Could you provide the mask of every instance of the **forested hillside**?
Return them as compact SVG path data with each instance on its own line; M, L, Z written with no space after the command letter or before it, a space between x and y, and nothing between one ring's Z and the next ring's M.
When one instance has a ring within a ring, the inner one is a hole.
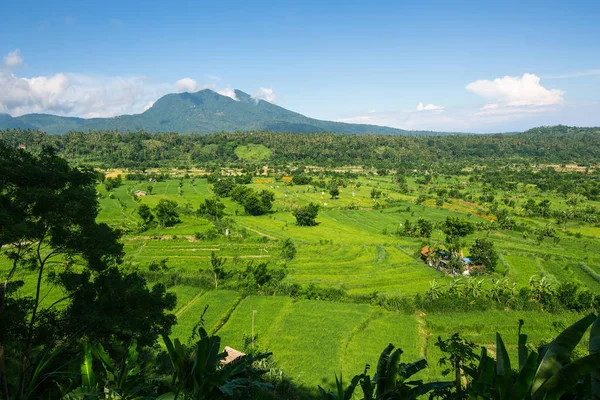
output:
M290 163L321 166L348 165L374 166L380 168L427 168L437 165L469 166L475 163L490 163L497 160L532 163L581 164L598 164L600 157L600 128L583 128L560 126L535 128L521 134L476 135L433 137L417 137L373 135L349 135L326 133L316 135L307 134L276 133L261 131L229 134L225 133L205 135L183 135L175 133L152 134L141 131L126 133L108 131L70 132L63 136L54 136L34 130L7 130L0 132L1 139L13 146L24 144L29 150L38 151L44 145L51 145L70 160L106 167L153 167L204 166L228 164L244 161L239 147L251 145L254 150L262 149L260 157L252 159L256 162L284 165Z

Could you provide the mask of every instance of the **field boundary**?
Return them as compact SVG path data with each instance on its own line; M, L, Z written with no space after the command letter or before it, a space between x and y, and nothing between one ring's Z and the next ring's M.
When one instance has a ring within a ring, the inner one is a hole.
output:
M175 312L175 316L178 318L184 313L194 304L206 293L204 291L200 291L200 293L199 293L187 303L180 308Z
M348 353L348 348L350 344L356 335L368 327L370 323L377 319L382 317L385 315L382 310L372 309L374 310L370 310L369 314L354 327L349 334L346 339L344 339L340 345L340 357L343 359L339 361L346 360Z
M242 296L237 297L235 302L233 304L227 311L221 320L216 324L212 330L212 335L216 335L221 328L226 324L233 313L237 307L237 306L247 297L242 295Z

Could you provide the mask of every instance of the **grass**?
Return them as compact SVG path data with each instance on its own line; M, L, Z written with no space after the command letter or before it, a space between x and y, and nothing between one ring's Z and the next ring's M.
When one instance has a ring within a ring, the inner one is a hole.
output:
M533 312L515 312L487 311L485 312L473 312L438 314L428 314L424 318L429 336L426 349L427 359L431 361L440 359L443 355L435 344L439 336L445 339L458 332L462 337L488 349L491 354L495 354L495 332L500 333L512 360L517 360L518 328L518 322L521 318L525 323L522 332L528 335L528 343L536 347L543 342L548 342L568 326L583 316L573 313L552 314ZM443 368L430 361L430 366L424 373L423 378L427 380L440 379ZM584 340L580 346L585 346Z
M200 297L194 299L178 310L178 324L172 329L172 338L178 338L184 342L189 338L192 333L193 329L199 321L202 314L206 306L209 306L204 318L205 323L204 326L208 334L215 333L228 316L230 311L234 308L240 298L239 294L233 291L218 290L208 292Z
M394 233L407 220L414 222L421 217L439 224L449 216L458 216L474 222L486 222L493 218L480 203L452 198L438 208L432 199L419 206L415 204L418 194L429 194L433 186L418 186L411 177L407 182L414 192L399 193L389 177L363 177L349 180L337 200L331 200L326 190L311 186L287 186L272 177L255 179L250 187L274 191L275 201L273 213L257 217L243 215L243 208L229 199L222 199L233 232L228 240L222 234L214 240L197 240L195 233L209 231L215 224L193 214L202 200L214 196L206 179L196 177L194 181L185 178L179 191L180 179L154 183L150 195L134 200L130 194L135 190L148 191L148 182L127 181L110 194L99 184L101 212L97 220L122 229L127 263L143 270L153 261L166 259L168 267L194 278L200 270L209 268L211 251L226 259L225 270L244 268L248 261L267 261L271 267L287 266L287 282L345 289L350 294L382 294L409 296L429 290L429 281L436 279L443 285L452 279L425 265L416 255L426 240L398 236ZM427 380L440 378L442 368L435 363L442 355L434 344L438 336L447 337L456 332L494 351L495 331L501 333L511 355L515 355L517 320L523 319L532 344L549 339L580 316L573 314L546 314L500 311L415 315L393 313L365 304L343 304L276 297L243 296L233 291L215 290L204 293L198 287L178 285L168 289L179 297L176 311L178 322L171 335L186 342L206 306L205 327L209 333L218 332L223 344L243 351L252 332L252 315L254 310L255 345L258 349L272 351L279 366L296 381L315 388L318 383L331 389L335 374L342 372L346 380L362 371L367 363L374 366L381 351L390 343L403 349L403 361L410 362L426 355L431 366L417 377ZM555 221L516 215L515 220L528 226L529 236L513 231L478 232L466 237L465 254L476 238L489 237L502 257L496 273L482 278L487 281L505 276L520 287L528 286L531 275L544 275L556 283L574 279L591 290L600 292L600 234L597 226L574 222L567 225L569 235L553 224L561 239L556 243L549 237L537 244L534 230ZM181 223L169 228L156 228L140 233L137 228L141 221L136 212L139 203L154 207L160 199L175 200L179 206ZM316 227L298 227L290 210L313 201L321 205ZM496 198L521 196L518 202L549 197L556 209L565 208L565 199L555 194L542 194L534 187L520 187L519 193L497 193ZM236 149L239 158L261 160L270 156L257 146L241 146ZM16 278L26 280L18 296L33 295L35 288L32 272L20 268ZM298 250L292 261L283 261L279 255L281 242L289 237ZM378 203L394 202L393 207L376 209L377 202L369 198L372 188L382 189L384 196ZM44 285L44 305L61 298L61 290ZM437 185L455 185L466 177L440 177ZM444 235L437 228L428 241L435 245L444 245ZM480 190L475 184L461 189L478 197ZM4 257L0 262L1 273L9 268Z
M237 146L234 151L238 158L244 161L252 163L260 162L269 159L271 155L271 150L265 146L260 144L249 144L247 145Z

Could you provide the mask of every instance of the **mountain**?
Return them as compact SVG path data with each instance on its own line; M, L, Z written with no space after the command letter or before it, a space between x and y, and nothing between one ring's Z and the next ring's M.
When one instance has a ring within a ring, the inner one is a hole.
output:
M108 130L130 131L141 130L149 132L208 133L260 130L301 133L332 132L350 134L423 135L443 135L447 133L420 131L408 131L389 127L363 124L353 124L313 119L263 100L256 100L246 93L239 90L235 90L236 100L208 89L193 93L168 94L160 98L145 113L108 118L93 118L89 119L42 114L29 114L13 118L5 114L0 114L0 129L12 128L37 129L52 134L62 134L69 131Z
M35 127L24 122L7 114L0 114L0 129L35 129Z

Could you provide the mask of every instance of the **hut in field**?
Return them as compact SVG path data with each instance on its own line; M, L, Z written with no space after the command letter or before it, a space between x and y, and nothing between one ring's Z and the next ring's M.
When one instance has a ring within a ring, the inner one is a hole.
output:
M246 354L232 348L228 346L225 346L224 351L227 355L225 359L221 361L221 365L226 365L241 357L245 356Z
M139 190L136 190L134 193L135 196L147 196L147 192Z

